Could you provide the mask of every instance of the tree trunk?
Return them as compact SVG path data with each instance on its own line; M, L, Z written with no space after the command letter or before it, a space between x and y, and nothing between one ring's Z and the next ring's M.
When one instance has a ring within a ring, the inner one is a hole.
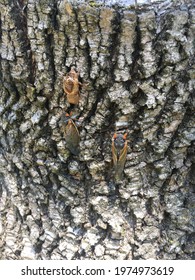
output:
M102 1L87 1L43 0L0 0L1 20L0 24L1 62L0 116L1 120L0 139L0 259L190 259L195 258L195 198L194 194L195 178L195 161L194 76L194 50L195 10L192 1L158 1L152 5L128 5L131 1L113 1L107 5ZM64 128L62 117L65 112L77 114L83 121L78 129L80 134L80 153L76 156L69 151L63 132ZM121 180L116 180L112 159L112 138L115 133L127 134L128 147L126 161ZM72 66L77 71L82 84L79 105L70 105L63 90L62 78L70 71Z

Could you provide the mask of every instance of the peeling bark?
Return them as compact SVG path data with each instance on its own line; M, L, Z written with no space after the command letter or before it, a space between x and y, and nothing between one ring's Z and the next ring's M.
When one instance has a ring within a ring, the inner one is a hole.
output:
M195 258L195 198L194 194L195 178L195 170L194 65L195 8L192 1L159 1L152 5L138 5L137 10L133 5L106 4L101 1L86 3L86 1L45 0L33 1L0 0L0 51L1 55L0 62L1 71L0 108L1 127L0 132L0 259L191 259ZM80 131L80 153L76 157L67 149L62 127L62 115L71 110L83 119ZM128 133L128 152L122 181L114 181L111 145L114 131L123 134ZM70 105L64 95L62 81L64 76L73 66L80 72L80 78L83 85L79 105Z

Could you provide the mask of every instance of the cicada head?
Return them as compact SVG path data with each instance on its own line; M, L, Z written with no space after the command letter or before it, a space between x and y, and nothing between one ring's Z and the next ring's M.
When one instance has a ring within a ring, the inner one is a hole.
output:
M69 73L67 75L74 80L78 80L79 75L80 74L76 72L74 68L75 67L71 67L71 69Z
M123 134L125 135L119 134L117 136L116 132L113 137L114 141L114 145L117 151L121 151L119 150L123 149L124 146L126 141L127 135L127 133Z
M65 125L66 124L67 124L70 119L74 121L74 122L79 121L77 119L78 115L76 114L72 115L74 114L71 112L70 113L66 113L62 115L62 119Z

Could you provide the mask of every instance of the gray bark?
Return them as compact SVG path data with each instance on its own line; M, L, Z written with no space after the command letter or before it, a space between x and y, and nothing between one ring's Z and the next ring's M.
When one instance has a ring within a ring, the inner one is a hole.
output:
M195 131L194 108L195 103L194 90L194 43L195 17L193 1L160 1L152 5L138 5L137 9L126 1L121 5L116 2L107 5L100 1L96 2L52 0L48 1L0 0L1 79L0 100L0 253L0 259L190 259L195 258L195 198L194 194L195 178ZM69 71L71 66L75 66L83 84L79 105L72 108L83 120L82 125L79 129L81 138L79 156L73 156L67 148L62 129L61 116L71 108L63 92L62 77ZM114 180L112 161L111 140L115 131L128 134L128 152L122 180L118 183Z

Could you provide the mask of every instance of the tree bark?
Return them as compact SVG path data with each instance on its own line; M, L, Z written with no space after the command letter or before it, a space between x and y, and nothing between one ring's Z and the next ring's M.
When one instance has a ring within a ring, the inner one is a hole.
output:
M192 1L158 1L152 5L146 4L136 6L115 2L107 5L102 1L93 2L56 0L44 1L0 0L0 21L1 63L0 116L1 120L0 139L0 259L191 259L195 258L195 163L194 74L194 52L195 8ZM73 155L67 148L63 132L62 114L71 111L83 119L79 132L81 138L79 155ZM114 178L111 145L114 132L128 135L128 152L122 179L118 182ZM72 66L80 73L80 80L83 84L80 95L79 106L69 104L63 91L62 79Z

